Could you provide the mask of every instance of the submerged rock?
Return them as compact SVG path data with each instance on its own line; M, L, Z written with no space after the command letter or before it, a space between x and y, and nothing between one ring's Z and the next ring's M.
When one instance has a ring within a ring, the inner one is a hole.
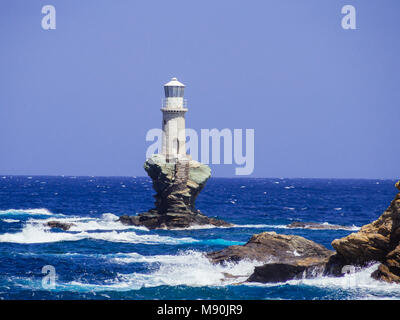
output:
M325 223L305 222L293 222L286 226L286 227L295 229L296 228L307 229L326 230L336 230L340 229L345 230L353 230L353 227L344 226L338 225L333 225Z
M323 246L312 241L299 236L291 235L283 235L272 232L262 232L264 233L254 235L244 246L236 245L225 248L219 251L211 252L206 255L212 263L237 262L241 260L250 260L264 262L264 265L257 267L247 281L252 282L277 282L286 281L291 279L315 277L325 272L325 267L334 252L329 250Z
M344 238L333 240L332 245L336 250L338 256L344 263L363 266L374 261L382 262L377 271L372 274L373 278L391 282L396 282L400 283L400 193L398 193L385 212L375 221L362 227L357 233L353 233ZM400 180L395 186L400 190Z
M48 221L45 225L50 227L51 228L57 228L66 231L70 229L71 227L75 225L76 224L70 223L66 223L58 221Z
M184 228L201 225L230 226L232 225L222 220L207 217L199 212L195 207L195 200L204 187L211 174L211 170L208 166L187 158L182 158L172 162L166 161L165 155L156 154L145 161L144 168L147 173L153 181L153 187L156 192L155 199L155 208L147 212L134 216L122 216L119 220L125 224L139 226L144 226L150 229L169 228Z

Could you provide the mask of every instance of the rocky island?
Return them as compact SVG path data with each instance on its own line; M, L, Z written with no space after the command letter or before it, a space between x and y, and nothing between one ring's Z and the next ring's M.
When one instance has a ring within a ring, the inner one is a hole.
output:
M185 159L169 162L163 154L156 154L146 160L144 165L144 169L153 181L153 187L156 192L155 196L155 208L135 216L121 216L119 220L126 225L144 226L150 229L161 229L165 228L172 229L206 225L226 227L232 226L231 224L221 220L203 215L195 206L195 200L212 174L208 166L193 160Z

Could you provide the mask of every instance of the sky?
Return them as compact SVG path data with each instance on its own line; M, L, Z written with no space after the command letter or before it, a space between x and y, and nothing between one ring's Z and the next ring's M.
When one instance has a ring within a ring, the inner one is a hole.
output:
M145 140L147 130L161 127L160 103L163 96L163 84L175 76L186 85L185 96L188 100L187 127L195 129L254 129L255 159L253 177L342 178L399 178L400 68L400 2L396 0L268 0L137 1L129 0L1 0L0 6L0 175L56 175L145 176L143 165L147 148L151 143ZM343 6L349 4L356 8L357 30L343 30L341 23ZM43 6L49 4L56 8L56 30L44 30L41 25ZM235 177L236 164L211 165L213 176Z

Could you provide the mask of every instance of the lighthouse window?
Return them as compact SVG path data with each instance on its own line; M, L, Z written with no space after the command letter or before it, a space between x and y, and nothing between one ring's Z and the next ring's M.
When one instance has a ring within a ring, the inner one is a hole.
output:
M172 86L167 86L169 87L165 87L165 93L166 97L183 97L184 91L184 87Z

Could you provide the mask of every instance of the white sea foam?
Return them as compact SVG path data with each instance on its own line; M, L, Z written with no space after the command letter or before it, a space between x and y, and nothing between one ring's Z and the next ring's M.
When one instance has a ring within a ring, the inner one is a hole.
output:
M177 255L167 255L145 256L136 253L124 254L126 258L114 258L113 260L119 263L131 263L135 262L144 263L160 263L159 268L153 272L148 274L135 273L129 274L119 274L111 283L107 283L107 289L112 289L121 290L125 289L130 290L143 287L152 287L164 285L173 286L183 285L192 286L219 286L228 285L245 281L250 276L254 269L254 266L263 264L259 262L243 261L236 263L230 263L223 265L213 265L201 252L193 251L186 251ZM92 288L104 290L104 286L92 286ZM79 285L75 281L74 285Z
M104 213L101 217L97 218L93 217L87 217L65 216L62 218L57 218L57 222L58 221L62 223L72 224L69 231L81 232L88 231L93 231L120 230L125 230L134 229L147 231L148 229L144 227L133 226L125 225L118 221L119 217L111 213ZM45 220L29 220L29 222L34 223L45 223L54 220L53 217Z
M168 244L173 245L177 244L198 242L198 240L189 237L183 238L175 238L150 234L139 235L132 231L117 232L115 230L107 232L80 232L76 233L68 232L51 232L49 227L44 226L43 223L27 223L21 232L0 234L0 242L19 243L23 244L44 243L48 243L64 241L78 241L84 239L105 240L103 241L151 244Z
M64 241L75 241L83 239L85 235L81 235L69 233L59 233L49 232L48 228L46 228L42 225L38 224L27 224L21 232L0 234L0 242L18 243L22 244L43 243L55 242Z
M44 208L37 208L35 209L16 209L0 210L0 215L49 215L47 216L54 215L58 215L60 214L55 214L49 211L48 209Z
M183 285L196 287L205 286L222 286L240 283L246 280L252 273L255 266L263 264L259 262L243 261L236 263L228 263L224 265L213 265L201 252L189 250L175 255L166 255L144 256L137 253L127 253L113 254L112 261L119 263L132 263L134 262L156 264L151 268L155 271L148 273L139 273L123 274L119 273L113 278L106 280L101 284L95 284L85 283L76 280L66 283L57 282L55 291L93 292L110 291L124 291L137 290L144 287L171 286ZM28 288L36 287L40 290L41 282L24 278L12 277L7 280ZM115 258L115 256L120 256L120 258Z
M379 263L377 263L365 268L357 270L353 273L346 274L342 277L323 276L319 276L315 278L307 279L292 280L282 283L271 283L267 284L253 283L245 283L249 286L263 286L268 287L284 285L289 285L294 286L303 285L325 289L331 289L340 292L345 292L353 299L379 299L386 298L389 296L399 298L400 296L400 286L397 284L392 284L376 280L371 277L371 273L378 269Z
M291 207L283 207L284 210L288 210L292 211L297 210L295 208Z
M134 226L125 225L117 221L118 216L110 213L107 213L98 218L69 216L57 217L56 221L67 224L72 224L67 231L57 230L59 232L53 232L50 227L45 224L55 218L40 219L30 218L24 227L20 232L0 234L0 242L21 243L47 243L65 241L76 241L84 239L102 240L113 242L141 243L148 244L171 244L169 245L189 243L202 244L224 245L243 244L242 242L233 241L222 239L211 239L199 240L189 237L178 238L165 236L161 236L156 234L137 234L133 230L149 231L147 228ZM201 227L193 227L193 229L210 228L215 226L203 226Z
M1 221L8 223L13 223L20 222L20 220L12 219L1 219Z
M248 286L264 287L268 288L286 286L294 287L305 286L317 288L336 294L353 299L384 299L400 297L400 286L396 284L390 284L375 280L369 275L378 268L378 264L359 270L352 274L348 274L343 277L331 277L321 276L311 279L290 280L286 282L262 284L245 282L253 272L255 267L264 263L251 261L242 261L238 263L230 263L223 265L213 265L201 252L189 250L173 255L154 255L146 256L136 253L122 253L102 255L113 262L122 264L137 263L145 263L152 264L150 273L139 273L123 274L119 273L113 278L106 280L101 284L93 284L76 281L56 284L56 291L96 292L109 291L123 291L138 290L144 287L171 286L177 286L182 285L196 287L211 287L233 285L238 284ZM14 278L14 282L22 282L27 280ZM27 283L31 286L36 284Z

